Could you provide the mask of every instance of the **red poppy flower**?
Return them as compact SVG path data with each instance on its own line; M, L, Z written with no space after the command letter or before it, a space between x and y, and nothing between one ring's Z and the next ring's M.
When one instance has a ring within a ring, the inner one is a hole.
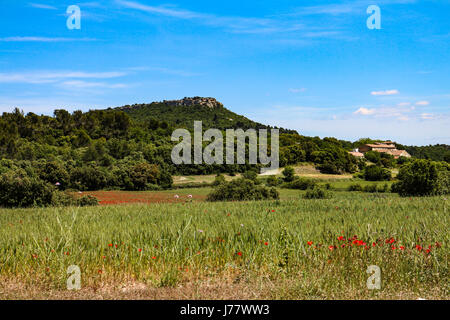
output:
M153 255L152 259L156 259L155 255L154 257Z
M110 247L112 247L114 245L110 243L110 244L107 245Z
M270 244L267 242L263 243L267 246Z
M331 251L335 249L336 248L332 245L330 245L329 247L329 251L330 249Z
M338 239L339 241L343 241L346 239L342 236L339 236Z
M137 250L140 252L142 252L142 249Z
M312 241L308 241L307 243L310 247L313 243Z
M416 249L419 251L422 251L422 247L420 245L416 245Z
M400 250L404 250L406 248L404 246L400 246L399 248Z
M242 252L238 252L237 255L242 256Z
M102 270L100 268L98 271L99 274L102 274Z

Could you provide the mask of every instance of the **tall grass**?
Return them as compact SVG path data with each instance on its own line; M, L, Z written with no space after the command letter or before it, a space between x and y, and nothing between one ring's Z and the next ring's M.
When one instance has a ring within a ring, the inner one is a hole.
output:
M368 265L378 265L382 271L382 291L391 294L402 291L435 294L436 287L448 299L448 255L449 225L447 200L441 197L417 198L402 198L389 194L335 193L333 199L313 200L302 199L298 191L294 200L230 203L183 202L175 204L165 204L114 206L89 208L63 208L0 210L0 276L30 284L35 284L51 289L65 289L68 265L77 265L81 268L83 286L95 288L105 283L119 283L130 279L158 287L173 286L195 280L213 278L252 282L263 278L272 283L292 281L292 285L273 292L273 298L336 297L347 298L339 295L358 291L358 298L373 295L366 287Z

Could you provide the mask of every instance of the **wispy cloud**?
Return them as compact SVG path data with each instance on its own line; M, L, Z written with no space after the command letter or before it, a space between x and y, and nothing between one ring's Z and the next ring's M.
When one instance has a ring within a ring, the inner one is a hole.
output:
M36 8L50 10L57 10L57 8L53 6L45 4L35 3L29 3L29 6Z
M394 95L399 94L399 91L395 89L391 90L379 91L373 91L372 90L371 95L377 96Z
M430 120L434 119L434 115L430 113L422 113L421 116L422 119L425 120Z
M415 103L415 105L420 106L427 106L431 104L429 103L431 102L427 101L423 100L425 101L419 101Z
M125 84L120 83L116 84L111 84L103 82L90 82L79 80L75 80L71 81L65 81L61 83L61 86L68 88L88 89L91 88L97 88L116 89L125 88L128 86Z
M200 24L206 25L214 27L223 28L232 33L253 34L259 34L280 33L293 32L307 29L304 25L295 21L283 19L263 18L225 16L221 16L213 14L196 12L188 10L169 8L162 6L152 6L133 1L120 0L116 0L115 3L124 8L132 9L153 14L177 19L190 20Z
M375 4L373 1L363 0L358 0L356 1L345 1L341 3L337 4L330 4L311 6L306 6L295 9L294 15L331 15L335 16L347 14L353 14L358 13L365 12L365 8L372 4L381 5L408 4L416 2L416 0L377 0Z
M290 87L289 92L294 93L301 93L306 91L306 88L291 88Z
M25 36L13 36L15 37L10 37L0 38L0 42L66 42L87 41L95 41L98 39L88 38L75 38L53 37L47 37Z
M51 72L41 71L43 72L19 73L0 73L0 83L19 83L40 84L53 83L64 80L69 79L108 79L120 77L127 75L127 73L123 72L83 72L77 71L55 72Z
M360 107L359 109L354 112L354 114L359 115L371 115L375 113L377 111L374 109L367 109L369 108Z

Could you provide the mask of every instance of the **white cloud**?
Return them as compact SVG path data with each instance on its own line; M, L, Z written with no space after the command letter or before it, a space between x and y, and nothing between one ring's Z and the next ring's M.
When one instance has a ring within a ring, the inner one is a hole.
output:
M429 120L434 119L434 115L429 113L422 113L421 116L421 118L425 120Z
M379 91L373 91L372 90L371 95L377 96L381 95L379 96L390 95L394 95L399 94L399 91L395 89L391 90Z
M409 102L401 102L403 103L398 103L397 106L402 107L408 106L412 104Z
M305 92L306 90L306 88L291 88L288 90L292 93L298 93Z
M427 106L431 103L428 101L419 101L415 103L415 105L420 106Z
M127 85L119 83L120 84L110 84L102 82L89 82L77 80L73 80L75 81L66 81L61 83L62 86L70 88L77 88L81 89L88 88L105 88L114 89L123 88L127 87Z
M189 20L205 25L216 27L223 28L232 33L249 34L264 34L279 33L296 32L302 30L306 31L307 29L304 24L298 22L298 19L262 18L231 16L221 16L212 14L197 12L181 9L158 6L151 6L134 1L116 0L116 4L125 8L137 10L149 13L178 19ZM320 33L313 33L311 32L300 35L306 38L323 37L336 37L337 32L335 30L328 32L324 31Z
M42 71L40 72L18 73L0 73L0 83L22 83L37 84L54 83L62 80L69 79L108 79L120 77L127 75L127 73L123 72L82 72L78 71L52 72Z
M74 38L54 37L55 38L47 37L46 37L24 36L16 36L12 37L8 37L0 38L0 42L66 42L87 41L96 41L96 39L90 38Z
M30 6L35 8L51 10L57 10L57 8L53 6L44 4L34 3L29 3Z
M359 114L362 115L371 115L375 114L376 110L374 109L370 109L362 107L360 108L356 111L353 113L357 115Z

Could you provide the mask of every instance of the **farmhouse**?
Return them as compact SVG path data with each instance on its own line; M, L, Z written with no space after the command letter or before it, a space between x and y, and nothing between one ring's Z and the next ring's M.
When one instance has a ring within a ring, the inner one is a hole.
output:
M363 154L369 151L375 151L385 153L392 155L396 159L400 157L405 157L410 158L411 156L407 151L403 150L398 150L393 142L389 141L384 141L386 142L379 142L372 144L365 144L359 147L358 151L358 155L354 155L356 156L360 156L359 154ZM356 152L351 152L351 154L355 153Z

